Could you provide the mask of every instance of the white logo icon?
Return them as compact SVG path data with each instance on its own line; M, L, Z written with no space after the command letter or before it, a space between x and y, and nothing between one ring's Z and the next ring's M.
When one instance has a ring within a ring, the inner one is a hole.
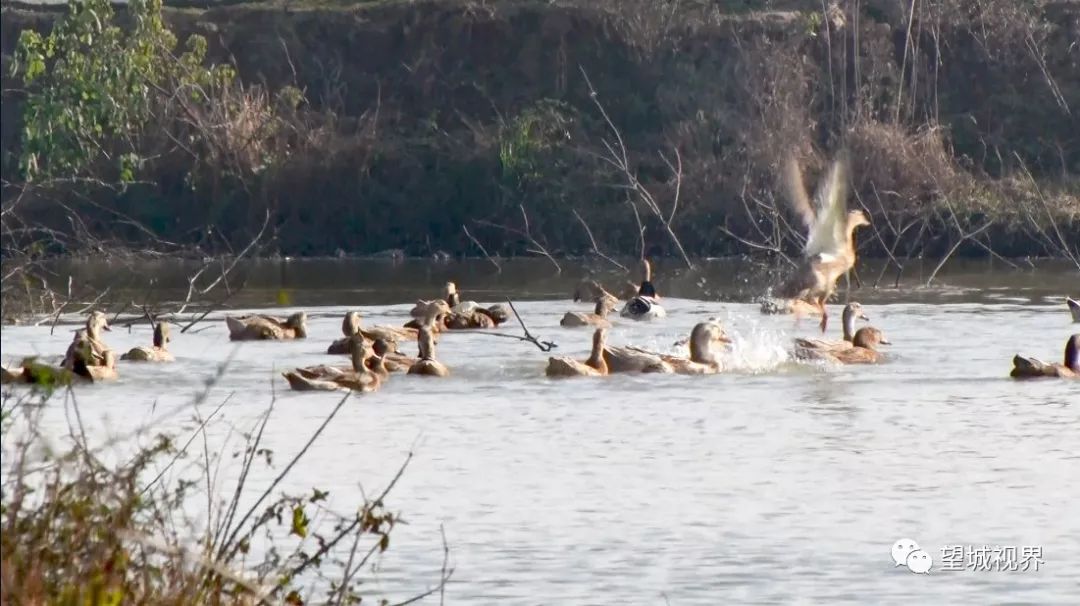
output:
M911 552L907 557L906 562L907 567L915 574L928 574L931 567L932 567L933 561L929 554L925 551L920 549Z
M891 549L891 555L896 567L897 566L905 565L911 572L918 574L928 574L933 564L933 560L929 554L921 549L917 543L913 540L904 538L899 540L894 543Z

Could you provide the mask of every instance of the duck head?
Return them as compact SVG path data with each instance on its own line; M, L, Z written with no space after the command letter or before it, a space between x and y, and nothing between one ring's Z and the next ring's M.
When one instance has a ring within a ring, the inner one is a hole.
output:
M376 356L384 356L389 353L396 352L396 343L392 342L380 337L374 341L372 348Z
M594 312L597 316L604 317L606 316L617 307L618 301L614 296L604 293L597 297Z
M442 316L452 313L451 306L446 300L439 299L429 301L425 300L418 300L415 306L410 312L410 316L419 320L423 324L430 325L434 323Z
M510 313L506 306L500 303L490 306L486 311L488 316L494 321L497 326L507 321L510 317Z
M297 337L306 338L306 313L302 311L291 314L285 321L285 325L295 331Z
M349 338L349 351L351 364L355 372L362 372L365 368L364 361L368 355L367 347L364 338L359 335L355 335Z
M874 349L879 344L889 345L891 343L880 330L874 327L862 327L855 334L852 342L854 346L870 349Z
M350 311L345 314L342 324L342 331L345 337L350 337L356 334L360 331L361 323L361 318L359 313L355 311Z
M444 301L452 308L460 303L460 295L457 290L456 284L450 280L444 287Z
M108 323L106 315L101 311L94 311L87 317L86 328L86 335L92 339L98 339L101 330L112 331Z
M713 319L696 324L692 330L689 341L690 359L695 362L706 363L715 363L715 355L714 346L720 344L731 344L731 340L726 334L722 326L718 320Z
M1080 373L1080 332L1070 336L1066 343L1064 358L1064 364L1073 371Z

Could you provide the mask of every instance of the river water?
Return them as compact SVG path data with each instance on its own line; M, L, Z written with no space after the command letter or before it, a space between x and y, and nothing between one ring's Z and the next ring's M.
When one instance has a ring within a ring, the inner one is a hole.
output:
M455 573L445 598L462 604L973 603L1077 604L1080 589L1080 383L1063 381L1014 382L1007 377L1013 354L1020 352L1058 361L1066 337L1080 328L1071 322L1062 297L1080 295L1080 273L1063 265L1034 270L960 264L923 288L929 270L907 275L898 289L868 287L878 272L863 269L864 287L851 293L892 342L881 366L841 367L793 363L786 354L793 336L815 336L816 321L761 315L747 293L760 289L760 271L721 262L694 272L662 271L656 279L670 317L647 324L617 319L608 341L667 350L697 322L717 315L735 339L725 374L701 377L648 375L552 380L542 374L548 356L527 343L472 332L443 334L437 352L453 375L443 380L394 375L380 391L351 400L290 475L289 487L330 489L330 506L346 510L390 481L410 449L416 455L387 503L410 522L398 528L368 587L372 594L399 601L435 583L443 560L440 526L444 528ZM587 356L590 331L558 327L563 312L591 308L568 297L580 269L556 274L541 262L503 262L501 274L481 262L462 263L269 262L251 268L248 288L229 301L282 314L302 308L311 316L307 341L232 344L218 312L172 343L176 364L121 366L119 382L81 388L77 398L92 441L123 435L152 420L155 429L191 433L189 402L221 364L229 364L202 407L203 415L232 394L208 432L212 449L227 450L277 396L264 439L279 461L300 448L341 396L290 392L279 372L288 367L337 361L324 353L347 309L360 309L367 324L401 325L414 298L435 295L446 278L456 279L466 298L493 303L510 296L533 334L558 342L557 355ZM3 358L6 365L27 354L62 355L74 326L3 326ZM1026 570L946 570L943 548L985 546L1027 551ZM889 549L901 538L916 540L935 562L927 576L894 565ZM149 326L142 323L105 334L111 348L122 351L150 340ZM142 269L161 278L159 289L183 289L183 269L166 265ZM59 438L67 429L59 405L46 416ZM86 280L108 280L108 271L80 268ZM251 483L264 485L278 470L260 469ZM496 332L521 334L511 322Z

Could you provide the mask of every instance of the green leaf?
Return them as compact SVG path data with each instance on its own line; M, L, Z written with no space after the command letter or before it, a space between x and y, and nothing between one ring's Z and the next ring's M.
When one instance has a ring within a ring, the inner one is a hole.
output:
M293 508L292 517L291 534L295 534L302 538L306 537L308 532L308 525L309 521L304 510L303 506L298 505Z

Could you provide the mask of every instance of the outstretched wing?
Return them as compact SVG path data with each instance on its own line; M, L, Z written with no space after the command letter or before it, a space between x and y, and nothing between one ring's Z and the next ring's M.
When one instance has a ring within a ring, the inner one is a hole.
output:
M847 194L848 162L846 154L841 152L841 156L834 161L825 180L821 184L816 196L817 208L816 219L810 231L804 252L808 258L818 256L824 261L828 261L840 255L846 245L846 235L845 231L847 212L846 200Z
M782 177L784 189L789 203L803 224L808 235L812 230L815 220L815 214L804 184L801 168L792 154L785 157Z

